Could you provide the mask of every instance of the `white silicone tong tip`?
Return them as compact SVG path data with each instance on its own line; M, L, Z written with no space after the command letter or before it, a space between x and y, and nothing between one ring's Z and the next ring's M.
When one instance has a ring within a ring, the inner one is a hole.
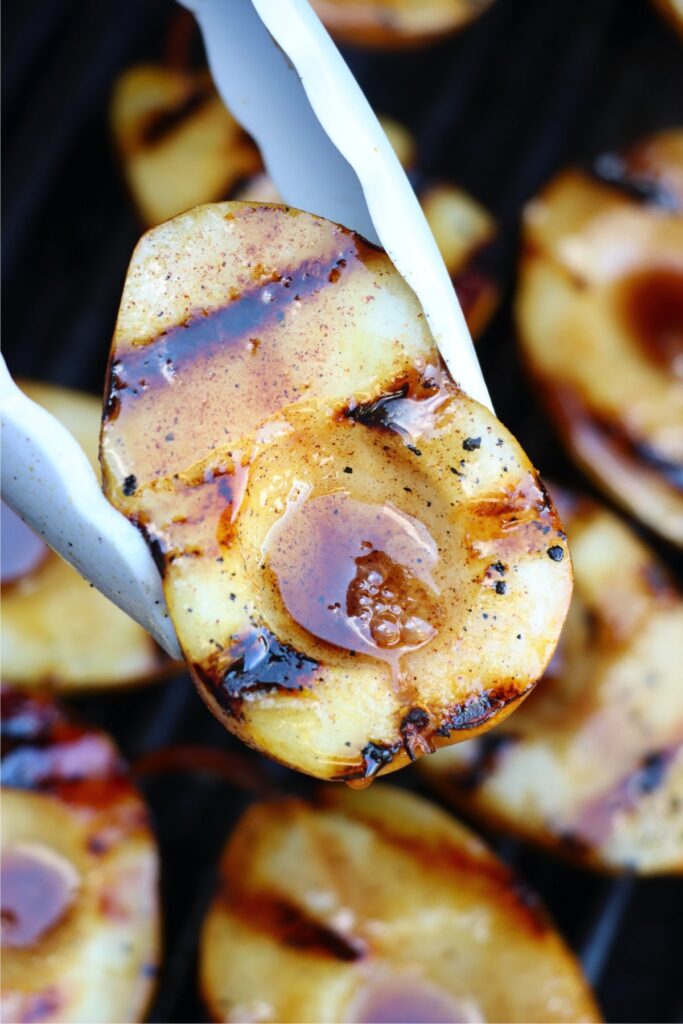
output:
M136 528L105 500L94 472L83 451L69 431L53 416L26 396L11 379L4 360L0 355L0 394L2 405L2 499L56 551L98 589L145 628L172 658L181 658L178 642L167 610L159 573L145 541Z

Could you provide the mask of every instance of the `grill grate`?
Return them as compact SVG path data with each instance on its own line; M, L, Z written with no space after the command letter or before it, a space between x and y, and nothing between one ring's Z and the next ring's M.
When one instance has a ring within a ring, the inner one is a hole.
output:
M169 0L7 0L3 46L5 172L4 209L5 351L13 373L101 391L108 346L127 261L139 231L109 143L105 105L115 74L133 61L159 58L173 5ZM683 66L680 43L644 0L576 0L572 2L497 0L490 11L458 37L415 54L350 54L352 66L377 109L404 120L418 135L423 169L453 177L489 206L502 224L503 235L490 257L508 293L514 275L519 207L567 159L582 158L683 118ZM571 945L579 951L608 1020L679 1020L683 1005L679 955L683 944L683 885L672 880L602 879L563 865L510 839L497 847L541 893ZM166 956L152 1022L203 1020L196 988L196 940L222 842L247 802L247 795L212 775L147 775L142 782L155 814L162 849ZM209 744L236 752L241 749L206 712L185 677L164 686L77 701L82 714L112 731L132 761L170 743ZM568 463L525 385L512 337L510 294L481 344L482 361L498 410L543 471L590 490ZM273 784L291 791L305 790L307 781L275 766L265 765ZM400 780L411 785L409 771Z

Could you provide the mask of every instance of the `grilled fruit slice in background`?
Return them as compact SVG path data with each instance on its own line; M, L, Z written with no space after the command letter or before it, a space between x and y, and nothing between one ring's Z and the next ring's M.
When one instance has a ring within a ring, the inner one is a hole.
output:
M680 681L683 662L683 597L674 590L658 560L616 516L587 499L558 502L568 529L575 574L574 596L560 645L545 679L514 719L486 737L437 754L424 763L425 777L458 805L486 821L515 832L596 867L645 873L683 871L683 688Z
M398 48L424 45L461 28L480 15L493 0L312 0L312 5L332 35L341 42L361 46L384 48Z
M111 102L111 125L125 175L135 202L145 223L154 225L198 204L227 197L239 181L257 171L261 165L258 150L218 97L208 72L195 74L161 66L143 65L130 68L119 77Z
M245 814L225 848L220 867L219 888L203 927L200 951L201 989L213 1020L224 1021L332 1022L337 1021L447 1022L520 1021L594 1021L600 1018L580 969L535 898L475 836L428 802L383 784L361 794L329 787L311 804L292 799L255 805Z
M232 199L277 203L282 200L270 178L263 172L258 151L224 107L207 74L194 75L163 67L144 66L128 69L120 77L112 97L111 112L115 140L133 199L146 226L153 226L192 207L219 199ZM418 196L448 268L472 334L480 335L499 303L499 288L490 273L481 266L480 253L495 237L495 222L484 208L458 187L442 181L422 181L418 172L416 181ZM416 161L416 143L409 131L401 123L382 118L383 127L404 167L412 168Z
M129 685L146 681L173 670L173 664L143 629L85 581L76 571L51 550L7 507L3 505L0 523L2 531L2 597L1 636L3 680L23 688L47 686L60 690L92 689ZM97 451L101 412L101 402L92 396L49 385L21 383L25 393L61 421L78 440L98 473Z
M229 202L197 209L147 234L134 251L113 343L101 449L106 494L144 531L162 567L167 599L183 651L204 699L233 733L286 764L322 778L361 781L495 724L528 693L552 654L570 600L571 570L557 514L523 451L492 414L460 392L443 370L416 299L384 253L342 227L290 208Z
M481 254L493 240L497 229L492 217L480 204L460 188L448 182L426 180L421 188L418 182L417 194L428 222L442 255L452 280L470 331L475 338L481 334L498 306L501 290L490 272L481 265Z
M49 699L4 689L2 695L2 849L1 853L2 953L3 979L1 1003L2 1021L99 1022L142 1020L151 997L159 957L158 858L145 807L110 739L103 733L74 724Z
M683 130L660 134L620 155L603 157L592 172L573 170L560 175L526 210L517 312L521 341L528 366L568 447L586 471L620 503L650 527L677 544L683 544Z

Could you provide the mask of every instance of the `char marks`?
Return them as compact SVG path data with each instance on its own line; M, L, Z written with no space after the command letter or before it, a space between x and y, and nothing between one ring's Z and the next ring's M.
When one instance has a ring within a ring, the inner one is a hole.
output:
M171 107L160 108L150 113L146 118L139 135L139 144L141 148L153 147L163 142L185 122L189 120L215 95L213 88L208 82L193 89L177 103Z
M264 627L259 627L231 646L232 660L227 668L221 668L219 655L204 665L193 665L194 671L221 706L233 717L240 717L242 702L246 699L271 691L296 693L312 682L319 668L318 662L280 641Z
M300 300L326 287L334 287L333 271L343 272L364 259L366 242L345 229L339 228L342 245L328 261L314 260L305 261L292 270L269 274L254 287L230 299L224 306L210 311L198 310L183 323L172 327L148 343L129 348L110 363L106 391L105 420L117 418L122 401L129 402L148 391L164 389L186 368L200 360L208 364L217 353L226 348L258 337L268 325L283 320L287 309Z
M508 705L520 699L524 695L524 691L520 692L514 685L510 684L487 690L477 696L466 700L458 704L445 714L443 723L436 731L436 735L442 737L449 737L452 732L475 729L484 725L488 719L497 714Z
M284 945L312 956L325 957L349 963L362 959L365 954L365 945L358 937L346 934L309 916L303 908L267 891L257 894L251 894L245 897L235 894L234 900L229 893L225 899L231 909L246 921L250 927L271 935Z

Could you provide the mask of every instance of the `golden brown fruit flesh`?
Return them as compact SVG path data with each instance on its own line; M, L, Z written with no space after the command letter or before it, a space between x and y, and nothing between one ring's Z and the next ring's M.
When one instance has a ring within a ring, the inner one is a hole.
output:
M245 814L225 848L220 866L219 887L201 932L200 986L213 1021L308 1022L475 1022L596 1021L600 1016L577 964L534 897L473 834L427 802L382 783L361 794L329 787L311 804L292 799L255 805Z
M50 699L2 689L2 847L1 851L2 955L3 979L0 1007L3 1022L32 1021L83 1024L142 1021L151 997L159 958L158 856L145 805L132 785L116 748L104 733L74 724Z
M240 180L256 172L261 166L258 150L219 99L207 72L195 74L161 66L142 65L130 68L119 77L111 102L111 120L114 139L120 154L124 173L136 204L145 223L154 225L196 205L228 196Z
M342 227L290 208L228 202L198 209L146 234L135 251L127 278L113 345L102 439L105 490L111 501L143 529L163 568L165 593L183 651L204 700L233 733L284 763L321 778L360 781L401 766L423 753L493 726L528 693L552 654L570 598L571 570L558 518L534 470L515 440L491 413L460 392L443 369L415 298L384 253Z
M488 736L435 755L423 764L425 776L457 805L484 820L598 868L653 873L683 871L683 691L680 684L683 661L683 597L673 587L657 559L616 516L593 502L576 499L559 503L568 530L575 574L574 598L558 650L544 681L515 717Z
M399 48L423 45L462 28L486 10L493 0L311 0L313 7L332 35L341 42L353 45L383 48Z
M23 688L49 686L62 691L83 690L130 685L148 681L172 670L174 665L162 652L145 630L94 589L69 565L40 541L9 509L3 506L0 522L3 540L1 641L3 680ZM33 383L21 383L26 394L62 422L78 440L98 474L97 448L101 414L101 402L92 396L55 386Z
M679 545L683 544L683 130L660 134L622 154L598 160L594 173L570 171L560 175L524 212L524 241L517 306L519 332L527 364L569 449L595 482L652 529Z

